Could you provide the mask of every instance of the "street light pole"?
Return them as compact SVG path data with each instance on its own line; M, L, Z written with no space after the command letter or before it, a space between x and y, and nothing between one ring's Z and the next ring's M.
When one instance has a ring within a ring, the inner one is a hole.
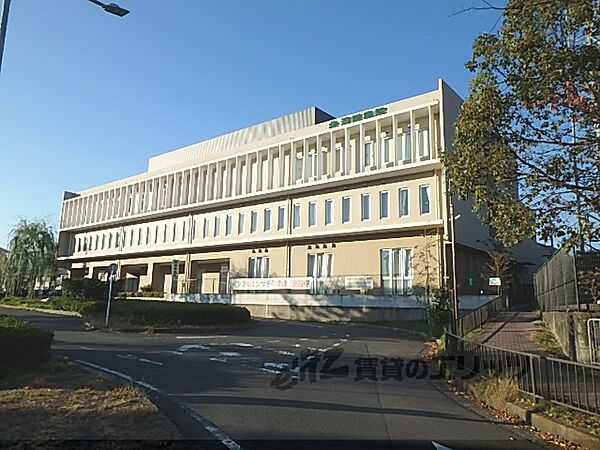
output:
M9 12L11 0L4 0L3 5L2 16L0 24L0 73L1 70L3 55L5 43Z
M454 211L454 206L451 197L450 199L449 209L451 226L451 241L452 263L452 286L453 284L452 293L453 327L453 332L457 334L461 331L458 330L459 316L459 302L457 290L457 274L456 272L457 268L456 257L455 234L455 224L456 226Z
M3 3L2 15L0 23L0 71L1 71L6 35L11 0L4 0ZM121 17L128 15L130 11L121 7L114 3L105 4L97 0L88 0L91 2L103 8L108 13Z

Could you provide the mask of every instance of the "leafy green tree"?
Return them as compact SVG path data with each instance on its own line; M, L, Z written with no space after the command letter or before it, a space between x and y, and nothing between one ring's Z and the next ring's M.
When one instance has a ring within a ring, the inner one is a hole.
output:
M600 2L595 0L510 0L502 10L502 23L499 32L482 34L475 40L472 59L465 66L474 74L468 98L462 105L457 122L452 152L444 157L451 181L451 191L461 199L472 198L474 211L496 230L498 239L508 247L525 237L534 237L537 230L543 239L560 236L570 245L581 239L596 241L600 238L600 104Z
M21 296L25 295L33 296L36 282L41 281L45 278L54 276L56 271L56 244L54 228L41 218L30 221L22 218L17 225L10 231L9 251L5 267L5 281L7 293L11 295Z

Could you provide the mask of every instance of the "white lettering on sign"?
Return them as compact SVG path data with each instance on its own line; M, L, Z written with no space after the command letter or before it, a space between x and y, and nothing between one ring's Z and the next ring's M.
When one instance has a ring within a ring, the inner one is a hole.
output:
M489 280L489 286L501 286L501 281L500 277L490 277Z
M362 290L373 289L374 284L373 283L373 278L368 276L346 276L344 279L344 283L345 289L350 290Z
M282 277L280 278L236 278L230 280L230 288L233 290L278 290L282 289L299 290L308 290L312 288L313 283L313 279L309 277Z

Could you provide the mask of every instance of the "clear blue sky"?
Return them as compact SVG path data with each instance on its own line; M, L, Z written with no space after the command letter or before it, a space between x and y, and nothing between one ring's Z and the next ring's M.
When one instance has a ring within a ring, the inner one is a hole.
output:
M479 3L475 0L422 0L417 2L396 0L300 0L117 0L132 13L123 19L108 14L85 0L13 0L0 83L0 246L6 247L9 230L19 217L42 217L57 224L63 190L77 191L145 171L150 156L314 105L338 116L434 89L440 76L465 97L470 76L463 64L470 56L473 39L482 32L490 30L498 16L493 12L472 12L451 17L451 13Z

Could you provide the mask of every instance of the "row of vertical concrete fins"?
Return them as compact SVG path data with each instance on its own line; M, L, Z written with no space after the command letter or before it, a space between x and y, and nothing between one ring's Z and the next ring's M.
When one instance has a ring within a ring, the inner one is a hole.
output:
M234 153L240 146L274 137L278 135L295 131L304 128L309 127L333 118L332 116L316 107L312 107L268 121L223 135L150 158L148 172L159 170L193 161L205 160Z

